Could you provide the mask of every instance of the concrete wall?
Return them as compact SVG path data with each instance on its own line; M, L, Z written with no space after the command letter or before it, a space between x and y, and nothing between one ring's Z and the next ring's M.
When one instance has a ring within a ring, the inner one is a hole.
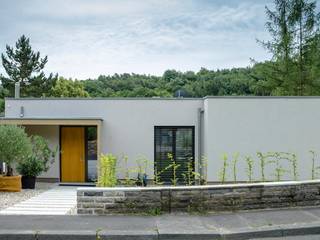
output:
M245 159L243 159L244 155L250 155L254 157L255 163L255 179L260 180L260 170L256 156L256 151L279 151L296 153L299 160L298 163L299 179L310 179L311 175L311 156L308 150L316 150L320 155L320 98L234 98L211 98L205 99L204 104L205 113L204 114L205 126L204 143L204 154L209 158L208 171L208 176L210 181L214 181L218 180L218 172L222 165L221 155L227 153L231 157L233 153L238 152L242 155L238 165L238 180L247 180ZM270 165L266 170L268 179L274 179L274 165ZM286 170L291 171L291 165L286 161L282 161L282 165ZM228 167L228 180L232 180L232 174L231 167ZM289 172L283 177L286 179L292 179ZM318 157L316 165L320 165Z
M15 100L6 100L5 112L5 116L9 118L19 117L20 111L20 106L24 107L25 118L82 118L86 117L93 118L102 118L102 140L101 147L103 153L113 153L120 157L125 154L129 156L129 167L134 167L136 158L142 155L150 159L150 165L148 173L149 177L153 179L154 141L154 126L195 126L195 154L198 154L197 110L202 107L203 101L202 99L183 100L179 99L120 99L114 100L110 99L66 100L45 100L39 99L35 100Z
M57 149L55 160L48 171L48 172L44 173L40 176L38 177L43 178L52 178L59 179L60 170L59 155L59 151L58 153L59 147L59 127L57 126L25 126L25 130L28 135L38 135L43 137L47 139L49 143L50 148L54 150Z

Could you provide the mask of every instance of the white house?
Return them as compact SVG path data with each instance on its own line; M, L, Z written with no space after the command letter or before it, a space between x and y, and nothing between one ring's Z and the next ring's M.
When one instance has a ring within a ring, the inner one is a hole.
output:
M312 159L310 150L320 153L320 110L320 98L316 97L206 97L204 98L101 98L83 99L47 98L12 98L5 100L5 117L0 119L0 124L15 124L24 126L27 133L41 135L48 139L52 147L58 147L59 152L54 163L48 172L40 177L61 182L87 182L96 180L97 168L97 159L101 153L111 153L118 156L119 162L124 156L128 156L128 167L135 167L137 159L145 158L150 161L147 170L148 178L153 179L155 170L161 172L168 164L168 153L172 153L175 161L180 165L179 176L186 171L186 163L191 161L195 171L205 176L209 182L219 181L219 171L222 167L222 155L228 154L227 181L233 181L232 162L234 154L238 152L240 156L236 166L237 180L247 181L247 171L246 156L251 156L254 166L253 177L258 181L260 177L260 167L256 152L287 152L297 154L299 179L311 179ZM291 162L282 159L279 163L286 171L282 179L292 179ZM265 169L267 178L273 179L276 165L270 163ZM170 180L172 172L168 171L162 172L161 177L165 180ZM123 171L119 171L119 178L123 178ZM206 166L200 171L200 165ZM316 165L318 160L316 155Z

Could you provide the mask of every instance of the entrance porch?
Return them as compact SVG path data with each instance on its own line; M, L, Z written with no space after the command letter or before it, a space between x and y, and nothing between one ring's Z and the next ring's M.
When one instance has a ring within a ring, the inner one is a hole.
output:
M50 167L49 171L39 176L39 180L57 182L65 184L77 184L92 183L96 181L97 177L97 168L99 156L101 152L101 132L102 120L97 118L75 119L46 119L34 118L30 119L22 118L4 118L0 120L0 124L11 124L23 126L28 135L38 135L43 137L48 140L50 147L57 150L55 161Z

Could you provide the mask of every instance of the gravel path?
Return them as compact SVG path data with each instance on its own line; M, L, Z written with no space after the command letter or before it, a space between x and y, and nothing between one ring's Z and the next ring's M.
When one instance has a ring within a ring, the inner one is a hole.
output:
M41 193L57 185L56 183L51 183L37 182L36 185L36 189L33 190L29 189L24 189L20 192L0 192L0 209L4 209L15 204L28 199Z

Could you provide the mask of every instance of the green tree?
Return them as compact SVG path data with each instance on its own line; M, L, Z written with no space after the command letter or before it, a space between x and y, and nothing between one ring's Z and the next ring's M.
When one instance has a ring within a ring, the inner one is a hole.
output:
M6 89L2 87L4 86L0 85L0 116L4 113L5 107L5 103L4 98L8 96L9 95L9 91ZM1 74L0 77L1 79Z
M8 44L6 47L6 54L1 55L2 60L2 64L9 78L2 77L1 80L3 87L9 90L12 96L14 91L14 86L16 82L19 82L21 87L21 96L26 96L39 97L49 95L52 88L58 76L54 76L50 73L49 77L46 77L43 70L48 60L47 56L40 58L40 53L32 50L29 39L22 35L15 44L15 48L11 47Z
M59 78L56 82L55 86L53 87L51 92L51 96L58 97L89 97L89 95L87 91L85 91L83 83L77 80L75 80L69 79L69 80L62 77L59 77Z
M319 14L316 13L316 1L309 2L308 0L292 0L292 4L291 25L293 25L295 38L295 47L297 71L297 90L299 95L307 95L312 94L312 90L316 85L320 86L315 82L314 76L312 76L312 67L316 62L311 61L313 60L314 53L320 53L314 47L315 41L318 41L317 37L316 37L319 32Z
M12 175L12 168L13 164L17 163L24 160L31 154L32 150L32 145L30 140L26 133L25 134L24 128L12 125L0 125L0 161L5 162L8 166L8 175Z
M271 92L272 95L295 95L296 91L293 86L294 77L293 73L296 71L293 69L294 41L294 34L293 27L290 21L291 17L291 4L292 0L274 0L275 7L273 11L270 8L266 7L267 22L266 27L271 36L271 40L266 42L261 42L264 47L272 54L272 61L267 65L265 70L270 73L268 79L264 82L265 87L272 89Z

